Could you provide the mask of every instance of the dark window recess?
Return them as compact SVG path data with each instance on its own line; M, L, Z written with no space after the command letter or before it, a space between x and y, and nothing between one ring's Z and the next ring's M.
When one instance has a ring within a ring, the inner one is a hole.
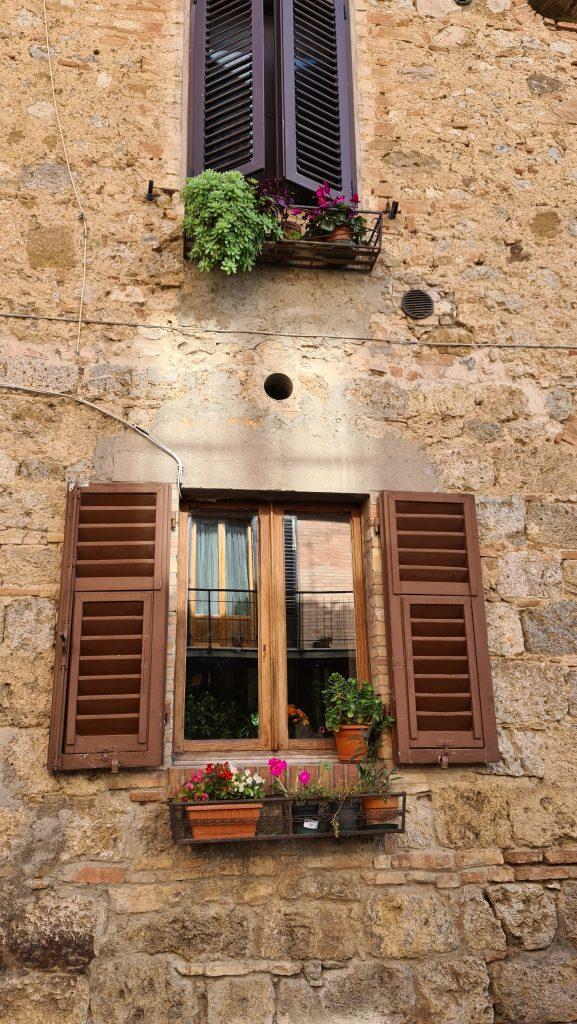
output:
M296 188L297 199L303 203L320 182L326 179L334 190L355 191L354 123L352 105L350 31L347 0L248 0L196 0L193 9L191 40L190 108L192 117L189 152L189 173L197 174L207 167L222 171L234 169L264 177L282 177Z
M156 766L161 765L167 614L170 489L169 485L96 484L74 488L68 493L49 750L49 769L72 769Z
M381 497L382 534L386 571L386 598L388 607L389 655L396 716L395 735L399 764L492 762L498 758L496 723L492 689L474 498L470 495L384 493Z

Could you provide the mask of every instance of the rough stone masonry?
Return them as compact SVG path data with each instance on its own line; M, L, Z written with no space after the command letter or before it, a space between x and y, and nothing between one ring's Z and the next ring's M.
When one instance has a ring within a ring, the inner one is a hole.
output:
M473 491L477 497L502 760L493 766L405 771L401 782L409 793L407 834L389 839L305 846L182 851L170 839L165 803L183 771L173 759L169 720L164 771L50 775L45 764L66 481L175 479L171 461L123 426L71 401L2 389L0 429L0 879L0 1020L17 1024L561 1024L577 1022L577 447L575 268L577 249L577 32L539 17L524 0L476 0L466 9L446 0L355 0L354 37L360 181L363 204L376 209L399 198L402 215L387 223L383 254L371 276L271 268L231 280L199 275L183 261L179 191L184 177L187 11L185 0L47 0L57 100L89 232L85 318L76 356L76 324L82 276L82 232L56 125L40 0L3 0L0 30L1 309L0 326L0 383L77 395L155 433L183 459L187 487L367 493L386 488ZM416 285L435 297L435 316L415 325L400 312L400 296ZM383 614L376 600L371 632L372 673L387 693ZM279 370L292 376L293 397L273 406L261 388L267 373ZM378 552L367 531L366 555L370 586L377 588ZM174 659L174 593L170 620L169 699ZM150 178L159 198L144 200Z

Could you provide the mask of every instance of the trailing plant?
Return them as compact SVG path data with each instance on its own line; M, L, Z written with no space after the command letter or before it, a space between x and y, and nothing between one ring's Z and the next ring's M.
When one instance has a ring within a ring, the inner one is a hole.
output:
M354 678L345 679L341 673L334 673L329 676L328 683L322 694L325 706L325 721L327 728L333 732L338 732L342 725L362 725L373 726L384 721L384 714L381 700L369 682L360 682Z
M219 172L208 169L197 176L188 179L182 193L185 209L183 225L185 237L191 242L189 256L202 272L219 269L228 274L252 270L267 238L282 239L282 228L274 209L265 209L256 194L255 185L235 171Z
M390 794L392 782L397 776L396 768L387 769L386 764L381 760L368 758L365 762L359 765L359 777L358 792L364 794L378 795L384 799Z
M359 198L357 193L353 193L348 201L345 194L334 196L329 184L325 181L316 190L317 208L304 211L304 216L307 223L305 238L314 238L329 234L338 227L349 227L352 232L353 239L356 243L360 243L366 231L367 225L366 219L357 213Z
M261 800L264 796L264 779L256 773L252 773L249 769L236 768L226 762L214 764L210 763L203 767L194 770L189 780L185 782L179 794L181 800L194 803L210 801L227 800L237 801L242 799Z

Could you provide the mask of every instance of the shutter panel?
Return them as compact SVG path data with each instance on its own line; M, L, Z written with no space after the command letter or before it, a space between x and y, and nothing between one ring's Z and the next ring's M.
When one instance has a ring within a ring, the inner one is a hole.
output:
M49 769L156 766L161 764L168 597L168 562L170 523L170 485L96 484L69 490L65 533L49 755Z
M381 519L387 595L389 660L395 706L398 763L466 763L495 761L498 757L495 710L492 690L474 496L383 492L381 496Z
M244 174L254 173L263 169L265 160L264 133L264 15L263 0L196 0L191 35L191 67L190 72L192 93L190 101L193 122L191 134L192 146L189 163L193 176L207 168L222 171L237 170Z
M350 25L348 0L295 0L280 0L281 30L284 176L291 182L313 190L325 179L335 191L353 192L355 188L354 116L353 112Z

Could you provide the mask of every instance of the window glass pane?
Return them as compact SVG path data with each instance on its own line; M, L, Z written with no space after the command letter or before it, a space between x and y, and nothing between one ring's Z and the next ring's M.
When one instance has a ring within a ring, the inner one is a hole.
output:
M208 739L221 740L258 737L258 657L257 584L258 518L254 513L221 512L214 515L191 516L190 524L185 723L185 739Z
M334 671L353 677L356 672L356 649L352 547L350 520L347 514L299 514L285 516L284 525L287 649L289 737L294 738L311 738L325 735L322 693L328 678Z

